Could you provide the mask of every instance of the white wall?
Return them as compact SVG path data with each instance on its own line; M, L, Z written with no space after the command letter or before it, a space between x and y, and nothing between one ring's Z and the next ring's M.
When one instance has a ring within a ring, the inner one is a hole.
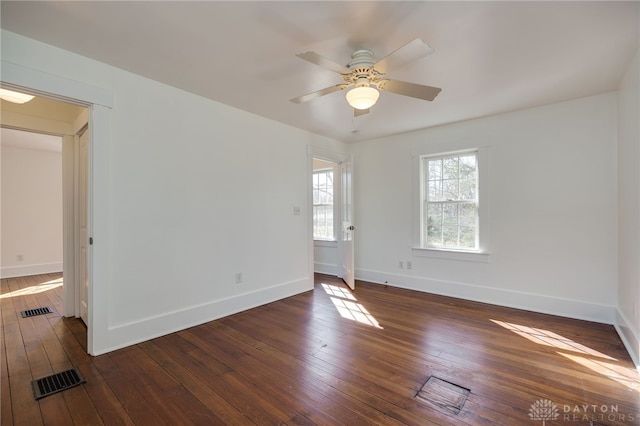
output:
M18 139L17 131L7 131L3 128L1 152L1 203L2 207L1 238L1 264L0 275L4 278L62 271L63 250L62 233L62 161L61 146L62 142L60 137L46 136L57 141L59 151L31 149L15 146L18 142L10 139ZM18 260L17 255L22 255L23 261Z
M108 142L97 150L107 157L92 156L94 163L107 166L107 170L100 170L100 187L109 190L94 193L94 236L101 235L95 242L93 263L101 275L93 280L101 286L93 291L106 296L94 298L92 309L102 317L95 324L90 352L98 354L310 289L313 284L312 244L308 209L310 169L307 146L342 150L341 143L286 126L29 39L2 31L3 60L31 69L105 89L113 94L113 107L108 113ZM301 215L293 215L293 207L301 207ZM237 272L242 274L242 283L235 284ZM101 244L108 244L108 251L96 249Z
M640 112L640 53L638 53L631 63L622 81L618 94L618 206L619 264L618 315L616 325L636 365L640 366L640 172L640 126L639 122Z
M358 238L356 242L356 273L359 278L409 288L531 310L610 323L614 322L617 294L616 94L606 94L563 103L418 131L361 143L354 146ZM489 176L484 185L489 197L489 239L490 263L485 263L414 256L412 249L414 217L412 155L423 152L444 152L477 146L488 146ZM399 261L412 261L412 270L399 269Z

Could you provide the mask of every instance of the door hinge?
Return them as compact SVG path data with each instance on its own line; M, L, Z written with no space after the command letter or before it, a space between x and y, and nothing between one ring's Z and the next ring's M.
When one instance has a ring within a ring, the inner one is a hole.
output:
M93 245L93 238L91 237L89 237L89 245Z

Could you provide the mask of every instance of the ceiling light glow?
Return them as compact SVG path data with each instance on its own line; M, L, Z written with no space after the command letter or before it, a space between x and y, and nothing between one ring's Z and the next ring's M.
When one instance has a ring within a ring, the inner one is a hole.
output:
M14 103L21 104L28 102L34 98L34 96L22 93L0 88L0 98L7 101Z
M356 109L365 110L371 108L377 101L380 95L380 93L374 88L366 86L362 86L360 87L356 87L350 90L346 94L346 100L352 107Z

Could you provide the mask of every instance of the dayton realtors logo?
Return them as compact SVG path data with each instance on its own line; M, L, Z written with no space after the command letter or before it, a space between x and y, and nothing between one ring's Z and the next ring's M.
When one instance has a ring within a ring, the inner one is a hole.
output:
M584 422L588 421L593 422L595 421L600 422L622 422L626 424L635 423L640 420L640 416L638 414L630 413L620 413L619 408L617 404L613 405L582 404L580 405L563 405L562 410L563 414L562 417L564 421Z
M531 407L529 411L529 417L534 421L542 421L543 426L547 420L551 421L557 419L560 415L557 407L552 401L545 399L540 399L535 402Z
M565 404L559 409L558 405L547 399L541 399L532 404L529 410L529 416L532 421L542 421L543 426L549 421L576 422L599 422L614 421L621 422L625 424L640 422L640 414L628 413L620 413L618 405L590 404L571 405Z

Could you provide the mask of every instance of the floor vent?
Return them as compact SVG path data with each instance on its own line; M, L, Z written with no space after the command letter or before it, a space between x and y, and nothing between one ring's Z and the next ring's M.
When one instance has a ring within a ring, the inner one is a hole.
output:
M55 393L60 392L75 386L86 382L86 381L78 369L74 368L66 371L55 374L36 380L32 381L33 392L36 400L40 399Z
M458 415L460 412L471 390L436 377L430 376L414 397L418 400L424 402L453 414Z
M31 309L23 311L21 313L22 318L32 317L34 316L47 314L52 313L52 310L48 307L41 307L39 308Z

